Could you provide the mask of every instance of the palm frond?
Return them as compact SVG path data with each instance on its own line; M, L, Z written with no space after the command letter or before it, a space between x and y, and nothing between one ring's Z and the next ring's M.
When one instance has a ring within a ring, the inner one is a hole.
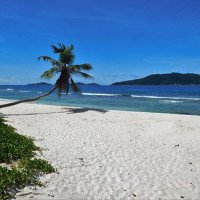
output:
M54 53L60 53L64 50L62 48L58 48L54 45L51 45L52 48ZM59 45L60 47L60 44Z
M86 64L82 64L80 65L81 69L86 70L91 70L92 68L93 67L89 64L87 62Z
M79 72L74 73L77 74L78 74L85 78L95 79L92 77L92 76L86 73L78 71Z
M48 56L42 56L38 57L38 60L44 59L42 60L49 62L54 66L56 66L62 68L63 66L63 64L56 60Z
M56 73L60 72L60 69L58 67L54 67L44 72L40 77L45 79L49 79L53 78Z
M74 45L70 45L72 46L68 47L70 51L73 51L74 49Z
M65 45L58 43L59 47L60 45L60 50L64 51L66 49Z
M70 72L73 72L71 73L76 72L82 70L87 70L87 71L92 69L92 66L89 64L83 64L79 65L73 65L68 68L70 68Z
M78 92L81 93L80 89L78 87L75 83L71 77L71 86L74 92Z

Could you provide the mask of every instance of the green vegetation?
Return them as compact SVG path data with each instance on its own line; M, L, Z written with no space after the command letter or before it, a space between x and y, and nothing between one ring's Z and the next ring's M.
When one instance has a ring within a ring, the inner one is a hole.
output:
M9 198L13 196L16 190L22 188L28 184L33 185L39 185L43 184L35 177L38 175L42 174L55 172L55 169L46 161L39 159L34 158L40 150L40 148L34 145L32 138L20 135L15 132L14 128L4 123L3 119L0 117L0 200L4 200Z
M8 163L14 160L25 158L30 158L36 155L36 150L39 150L39 148L35 146L32 139L18 134L15 132L14 128L4 123L3 122L2 118L0 118L0 161L1 163L5 162Z
M195 85L200 84L200 75L198 74L189 73L185 74L177 73L172 73L170 74L154 74L140 79L125 81L113 83L112 85Z
M86 63L84 64L74 65L75 54L73 53L74 47L73 45L66 47L66 46L62 44L58 44L59 46L57 47L53 45L51 45L53 52L59 56L58 60L56 60L48 56L41 56L37 59L43 59L43 60L51 63L53 67L46 71L41 75L41 78L49 79L53 78L56 74L60 74L60 75L55 84L55 86L58 90L59 97L61 93L64 92L68 94L70 85L74 92L80 92L80 90L77 85L73 80L73 76L76 75L80 76L84 78L92 78L92 76L82 71L88 71L92 69L91 65Z
M45 82L38 82L40 83L36 83L26 84L29 86L45 86L48 85L46 86L51 85L49 86L53 85Z
M86 83L79 82L75 83L78 85L82 85L95 86L99 86L99 84L95 83Z

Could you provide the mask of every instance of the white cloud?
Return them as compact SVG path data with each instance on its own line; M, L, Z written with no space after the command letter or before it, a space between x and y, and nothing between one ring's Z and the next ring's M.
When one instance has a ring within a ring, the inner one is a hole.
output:
M11 78L0 78L0 84L17 84L22 83L14 77L9 77Z

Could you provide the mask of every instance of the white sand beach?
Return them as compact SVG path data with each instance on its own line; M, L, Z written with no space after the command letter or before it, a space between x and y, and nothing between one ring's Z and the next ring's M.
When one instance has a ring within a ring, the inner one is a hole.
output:
M45 187L27 187L15 196L17 200L30 199L63 199L84 200L88 199L93 200L104 200L115 199L119 200L136 199L171 199L200 199L200 116L194 116L169 114L146 113L119 111L113 111L93 110L81 108L71 108L67 107L36 104L23 104L6 108L0 110L9 124L15 127L19 133L30 136L35 138L35 143L44 149L42 157L47 160L57 169L58 173L49 174L41 177L41 181L45 184ZM1 100L0 104L6 103Z

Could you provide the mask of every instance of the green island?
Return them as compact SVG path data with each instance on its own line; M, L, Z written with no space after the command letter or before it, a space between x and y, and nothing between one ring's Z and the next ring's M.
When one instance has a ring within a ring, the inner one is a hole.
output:
M95 86L99 86L99 84L95 83L89 83L77 82L77 85L82 85Z
M38 82L40 83L36 83L26 84L29 86L41 86L52 85L52 84L44 82Z
M28 185L37 185L41 186L43 184L39 181L38 176L44 174L51 173L56 171L48 162L39 158L34 158L41 153L41 148L37 147L34 143L32 138L18 134L12 126L6 124L4 120L0 116L0 176L0 199L3 200L14 197L17 191Z
M47 86L45 85L49 86L48 85L52 86L54 85L45 82L41 82L39 83L35 83L27 84L27 86ZM80 85L84 85L95 86L99 86L99 84L95 83L88 83L78 82L75 84Z
M113 83L112 85L196 85L200 84L200 74L188 73L185 74L179 73L172 72L174 73L164 74L153 74L140 79L130 80L126 81L118 82Z

